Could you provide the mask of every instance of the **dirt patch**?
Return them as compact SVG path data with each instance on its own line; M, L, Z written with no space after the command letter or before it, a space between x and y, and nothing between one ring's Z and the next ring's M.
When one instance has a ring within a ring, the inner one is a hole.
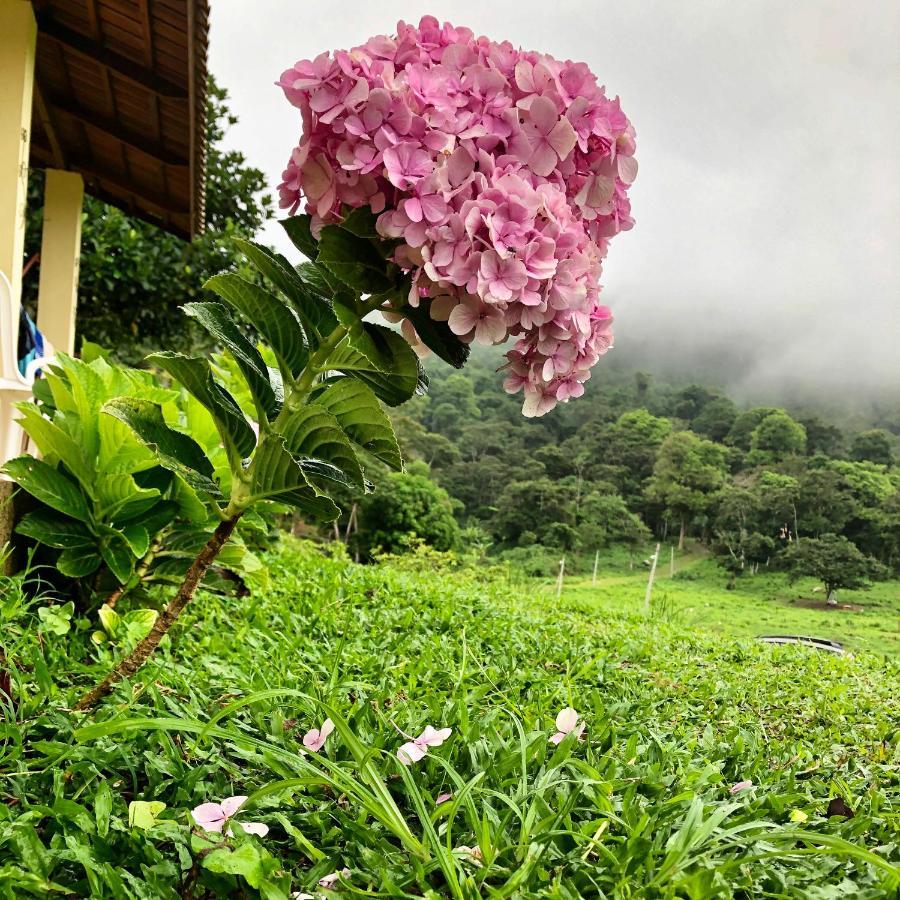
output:
M839 612L844 611L859 612L863 612L863 607L851 604L838 603L837 605L828 604L825 600L802 598L799 598L788 601L792 605L804 608L817 610Z

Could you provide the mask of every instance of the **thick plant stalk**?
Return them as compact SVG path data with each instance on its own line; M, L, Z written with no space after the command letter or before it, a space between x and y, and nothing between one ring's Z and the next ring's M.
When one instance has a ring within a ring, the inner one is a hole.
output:
M92 709L109 693L118 682L135 674L151 655L190 601L206 573L233 532L241 513L237 513L221 522L207 543L190 566L175 596L157 619L148 635L140 641L131 653L124 657L108 676L80 699L74 708L77 712Z
M156 555L161 548L160 543L155 542L149 551L135 571L131 579L117 588L109 595L105 601L105 605L114 608L117 602L127 593L140 583L149 570Z

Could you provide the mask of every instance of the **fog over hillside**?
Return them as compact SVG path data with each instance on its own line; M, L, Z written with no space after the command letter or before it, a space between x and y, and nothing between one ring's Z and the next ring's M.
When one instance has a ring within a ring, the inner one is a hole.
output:
M617 317L616 363L718 383L745 399L846 406L868 418L897 405L900 397L900 340L898 248L900 244L900 116L900 4L887 0L723 3L706 0L677 4L655 0L631 3L519 0L367 3L316 7L316 15L290 0L255 0L251 17L243 0L218 0L212 6L211 69L231 92L240 123L227 138L266 173L273 187L300 132L299 114L272 84L285 67L327 49L353 46L372 34L392 31L398 18L414 21L427 12L496 38L588 63L622 104L637 129L640 173L631 193L637 226L613 240L604 275L605 297ZM283 233L274 222L265 238L285 248Z

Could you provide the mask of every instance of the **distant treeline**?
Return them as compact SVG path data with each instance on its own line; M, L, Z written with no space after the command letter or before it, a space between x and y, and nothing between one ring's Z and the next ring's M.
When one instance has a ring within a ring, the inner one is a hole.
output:
M383 475L372 495L347 499L355 521L345 517L343 532L363 555L375 549L397 550L414 537L441 548L482 546L497 554L536 545L556 550L590 552L616 545L642 546L655 537L681 543L689 536L706 542L732 573L746 572L777 557L814 549L810 542L837 540L842 552L858 553L871 576L897 569L900 556L900 470L895 465L896 435L882 428L846 433L837 423L775 407L741 408L722 392L705 385L662 382L645 373L597 372L585 396L539 419L523 419L519 401L504 394L494 360L478 354L462 372L432 366L430 393L406 405L394 420L409 463L407 475Z

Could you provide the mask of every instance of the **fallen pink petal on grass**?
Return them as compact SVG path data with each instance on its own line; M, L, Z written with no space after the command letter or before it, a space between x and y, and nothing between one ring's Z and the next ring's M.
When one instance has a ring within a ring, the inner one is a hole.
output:
M227 824L236 814L248 798L243 794L226 798L219 803L209 802L200 805L194 808L191 814L196 824L207 832L220 833L224 831L227 836L232 836L232 829ZM262 837L267 835L269 827L263 823L248 822L250 823L238 823L244 832Z
M435 729L429 724L419 736L403 744L397 751L397 758L405 765L410 765L423 759L427 754L428 747L440 746L450 736L452 728Z
M320 729L312 729L303 737L303 745L309 750L313 752L319 752L324 745L328 737L333 731L335 726L330 718L326 718Z
M577 738L580 739L586 727L586 723L582 720L579 724L579 717L577 711L570 707L566 707L558 713L555 722L557 732L549 738L550 742L556 745L560 744L569 734L574 732Z

